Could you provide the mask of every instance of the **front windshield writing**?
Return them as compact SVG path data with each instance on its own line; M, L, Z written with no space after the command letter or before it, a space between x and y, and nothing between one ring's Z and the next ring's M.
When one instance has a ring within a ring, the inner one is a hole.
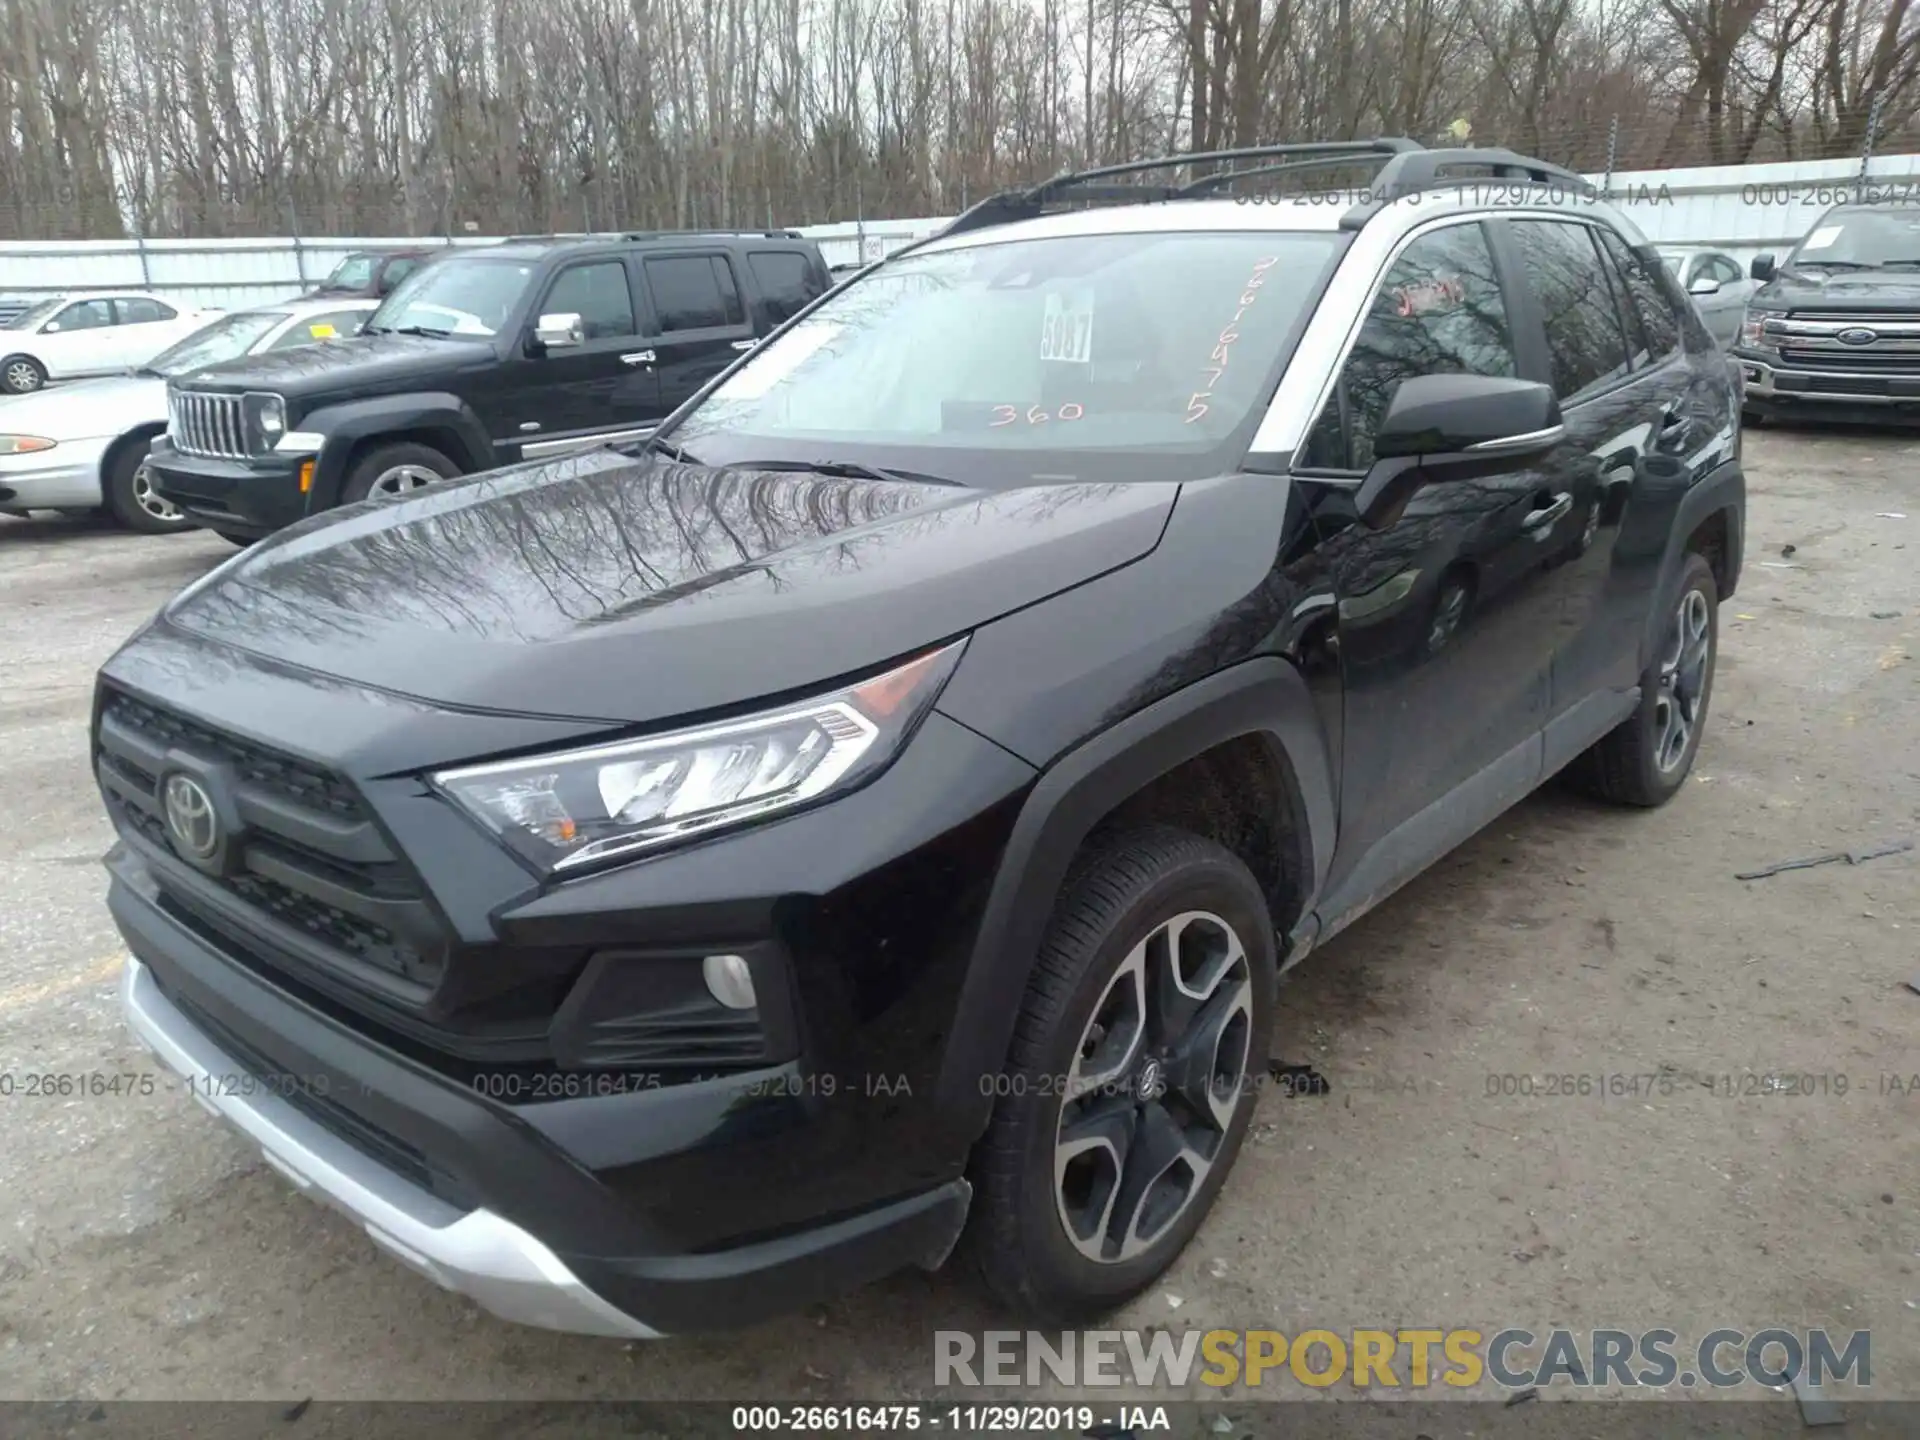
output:
M759 354L675 429L673 440L702 455L717 436L733 451L760 439L837 455L849 443L1026 453L1120 450L1192 457L1215 451L1268 398L1282 349L1339 244L1327 233L1184 232L1065 237L1000 243L905 257L846 287Z
M534 267L522 262L462 257L423 267L406 278L371 316L364 334L392 330L421 330L429 333L492 336L507 324L528 283Z

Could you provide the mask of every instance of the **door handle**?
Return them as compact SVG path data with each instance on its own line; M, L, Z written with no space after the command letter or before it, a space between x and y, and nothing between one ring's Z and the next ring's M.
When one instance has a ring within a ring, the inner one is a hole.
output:
M731 349L743 352L756 347L758 339L745 339L731 342Z
M654 350L649 349L620 355L622 362L629 365L653 365L656 361L656 354Z
M1573 502L1571 493L1561 492L1552 497L1551 502L1529 512L1521 522L1522 528L1534 532L1535 540L1544 540L1551 526L1570 512Z

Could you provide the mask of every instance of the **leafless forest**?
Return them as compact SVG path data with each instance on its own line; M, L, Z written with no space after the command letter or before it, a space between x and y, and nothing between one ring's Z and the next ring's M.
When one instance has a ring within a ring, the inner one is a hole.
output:
M0 237L429 233L802 222L947 213L992 189L1080 165L1188 147L1391 133L1429 139L1464 119L1476 143L1502 142L1589 170L1655 165L1841 155L1908 145L1920 103L1920 16L1908 0L275 0L0 0Z

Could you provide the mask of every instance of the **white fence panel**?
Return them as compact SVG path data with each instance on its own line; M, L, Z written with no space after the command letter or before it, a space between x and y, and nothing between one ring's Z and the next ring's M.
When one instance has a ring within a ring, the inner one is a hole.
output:
M362 238L111 241L0 242L0 295L31 297L64 291L106 288L149 288L185 304L234 308L285 300L316 283L352 250L427 244L494 244L497 237L458 236L450 239ZM1786 252L1829 204L1851 199L1862 169L1857 158L1727 167L1707 167L1617 173L1610 177L1614 201L1656 242L1714 245L1745 261L1763 251ZM869 263L941 227L948 216L801 226L799 232L817 241L830 267ZM1880 156L1868 164L1872 184L1892 187L1920 202L1920 154ZM1586 177L1598 187L1610 178L1597 174Z

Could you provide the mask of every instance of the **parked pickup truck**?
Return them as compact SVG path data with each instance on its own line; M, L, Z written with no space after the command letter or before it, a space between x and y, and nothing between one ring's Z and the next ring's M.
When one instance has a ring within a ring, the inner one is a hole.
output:
M454 254L414 271L380 306L359 336L318 350L254 356L199 372L171 387L169 432L154 443L150 463L156 491L200 525L242 545L311 515L370 498L395 498L453 476L643 437L719 372L830 286L827 266L815 245L791 232L528 238Z
M1751 276L1764 283L1749 299L1733 354L1744 379L1744 415L1749 424L1796 416L1880 421L1920 419L1920 214L1910 205L1846 204L1827 211L1782 262L1765 253L1752 261Z

